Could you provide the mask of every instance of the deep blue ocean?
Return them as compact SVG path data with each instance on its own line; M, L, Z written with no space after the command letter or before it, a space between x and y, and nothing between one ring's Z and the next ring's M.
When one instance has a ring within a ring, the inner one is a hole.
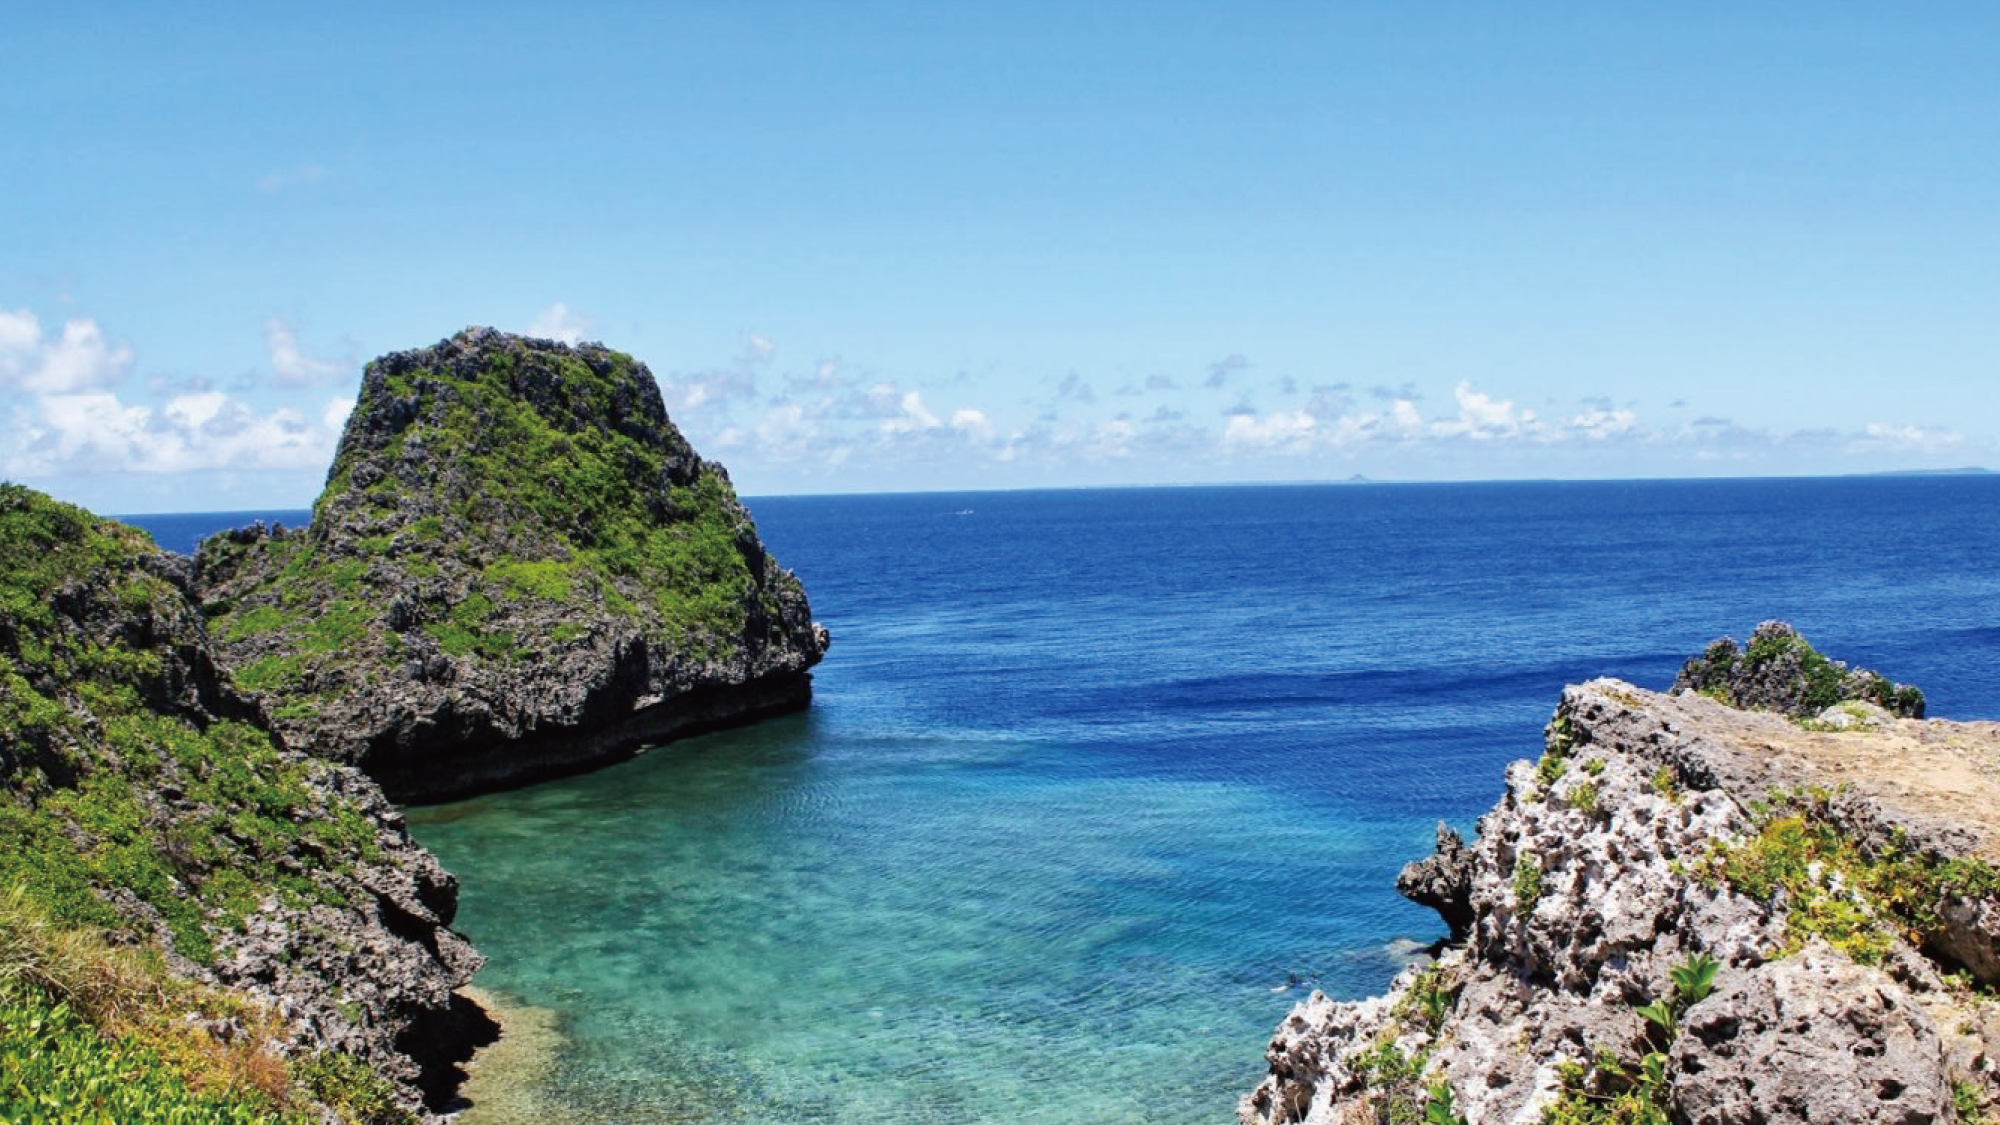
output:
M1397 868L1426 852L1437 819L1468 829L1499 794L1504 763L1540 752L1540 731L1565 683L1610 674L1656 689L1711 638L1786 618L1825 651L1925 688L1934 717L2000 719L2000 476L1733 481L1249 487L766 498L749 501L768 547L799 574L833 638L810 713L667 746L589 776L412 812L412 829L463 881L461 926L490 958L479 984L557 1013L568 1040L534 1111L546 1122L1220 1124L1261 1073L1263 1043L1289 1007L1312 987L1348 997L1380 990L1409 946L1441 935L1440 923L1393 892ZM175 550L251 514L135 518Z

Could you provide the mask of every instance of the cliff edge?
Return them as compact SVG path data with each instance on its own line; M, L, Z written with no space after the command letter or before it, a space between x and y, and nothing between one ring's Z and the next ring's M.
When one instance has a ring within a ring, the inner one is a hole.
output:
M1340 1003L1316 993L1287 1016L1267 1048L1268 1076L1238 1107L1245 1125L1382 1121L1440 1125L1633 1123L1979 1122L2000 1102L2000 725L1920 720L1895 715L1876 699L1921 714L1921 694L1844 668L1808 682L1851 681L1857 695L1803 717L1730 705L1741 694L1715 680L1666 695L1605 679L1567 688L1548 727L1542 759L1509 766L1504 794L1469 845L1440 825L1438 855L1405 869L1404 892L1441 910L1455 934L1431 964L1406 970L1383 997ZM1760 655L1795 650L1769 633Z
M309 529L292 532L255 528L206 540L195 559L195 579L221 659L238 685L269 700L273 720L289 744L362 768L398 800L439 800L589 767L678 735L802 708L810 702L810 671L828 645L796 578L770 558L720 466L699 457L670 422L651 372L630 357L595 344L571 346L474 327L431 347L389 354L371 362Z
M458 885L407 833L401 816L363 774L289 749L271 733L255 700L238 693L219 668L187 585L187 560L158 550L145 534L15 485L0 485L0 1040L0 1118L10 1105L33 1120L66 1097L95 1108L87 1120L167 1120L163 1089L180 1090L182 1071L199 1087L237 1091L258 1120L317 1120L301 1100L318 1099L344 1120L415 1121L447 1102L457 1065L491 1029L478 1009L457 994L481 959L451 928ZM136 1104L107 1109L108 1086L66 1086L109 1041L72 1023L84 1011L103 1032L143 1046L104 1067ZM176 1121L240 1120L190 1109Z

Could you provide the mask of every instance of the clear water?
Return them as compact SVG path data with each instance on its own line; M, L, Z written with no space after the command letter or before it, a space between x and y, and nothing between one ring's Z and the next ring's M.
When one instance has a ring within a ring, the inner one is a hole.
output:
M1396 869L1425 850L1437 818L1466 827L1497 795L1503 763L1539 752L1539 730L1564 683L1606 673L1658 688L1710 637L1788 618L1826 650L1926 687L1935 715L2000 718L1999 479L1908 479L1190 489L766 499L751 503L769 546L803 579L835 638L809 714L668 746L593 775L412 813L413 831L463 879L461 926L492 959L479 983L561 1013L570 1043L544 1096L589 1122L1220 1123L1261 1072L1262 1044L1290 1004L1315 985L1340 996L1377 991L1396 968L1396 939L1431 940L1441 927L1392 892Z

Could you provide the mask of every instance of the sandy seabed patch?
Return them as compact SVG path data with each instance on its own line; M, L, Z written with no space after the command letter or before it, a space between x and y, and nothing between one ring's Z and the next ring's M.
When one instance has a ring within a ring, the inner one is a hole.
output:
M498 1040L479 1050L466 1065L467 1078L459 1093L469 1105L457 1118L458 1125L578 1125L579 1119L567 1109L549 1103L542 1092L546 1090L566 1041L561 1032L557 1012L520 1004L505 996L471 986L459 991L486 1010L501 1025Z

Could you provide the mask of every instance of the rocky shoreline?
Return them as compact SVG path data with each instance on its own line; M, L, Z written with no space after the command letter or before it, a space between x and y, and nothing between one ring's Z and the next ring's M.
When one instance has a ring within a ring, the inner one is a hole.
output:
M1317 993L1291 1011L1268 1046L1268 1075L1238 1108L1243 1125L1379 1121L1474 1125L1493 1123L1978 1122L2000 1102L2000 881L2000 725L1902 719L1875 702L1877 676L1852 676L1860 695L1801 717L1732 706L1736 694L1691 663L1692 683L1668 695L1605 679L1567 688L1547 728L1543 758L1509 767L1504 794L1468 845L1440 825L1438 854L1405 870L1401 890L1438 910L1453 932L1432 963L1404 971L1384 996L1339 1003ZM1921 697L1891 683L1885 694L1921 715Z
M797 579L767 555L720 465L700 459L673 426L647 368L619 352L469 329L448 340L372 362L310 527L296 532L254 527L209 538L191 561L159 550L144 534L14 485L0 485L0 673L0 890L9 893L0 939L29 934L35 958L60 959L76 934L100 934L164 960L141 1031L196 1056L241 1058L227 1088L276 1120L439 1122L461 1108L462 1065L500 1029L466 988L482 957L453 929L457 881L409 837L397 801L449 799L594 767L654 743L808 707L812 668L828 646ZM0 998L54 1006L75 991L48 972L8 969ZM163 1090L214 1082L209 1066L152 1059ZM135 1017L110 1013L96 1029L116 1040L134 1035ZM180 999L189 982L212 991Z

